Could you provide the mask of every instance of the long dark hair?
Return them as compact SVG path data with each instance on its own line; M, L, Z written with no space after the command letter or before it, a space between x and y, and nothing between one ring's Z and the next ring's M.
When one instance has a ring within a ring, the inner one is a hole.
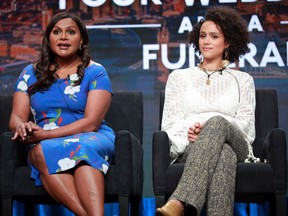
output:
M55 59L56 56L50 47L49 40L50 34L53 28L58 21L67 18L71 18L77 25L80 31L82 39L82 43L80 48L79 48L77 53L81 59L83 63L77 67L77 73L79 77L78 81L73 84L77 85L80 84L83 78L84 74L84 70L89 64L91 59L90 54L88 47L89 39L88 32L85 25L79 17L73 14L66 12L61 12L52 17L52 18L48 24L43 38L42 45L41 53L39 58L34 65L34 67L37 79L37 82L32 85L28 90L30 95L35 93L39 91L47 90L57 78L56 72L58 68L58 65Z

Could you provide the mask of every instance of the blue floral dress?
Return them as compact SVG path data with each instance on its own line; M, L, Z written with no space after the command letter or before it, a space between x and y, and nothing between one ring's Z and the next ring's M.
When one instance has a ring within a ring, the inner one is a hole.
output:
M72 85L78 78L77 74L73 74L68 78L62 79L58 79L53 83L49 89L42 92L38 92L30 96L31 111L34 117L35 123L46 130L51 130L71 123L79 119L83 118L88 92L92 90L106 90L112 93L111 83L105 68L99 64L95 63L86 68L81 84L76 86ZM48 169L50 174L57 173L71 169L77 165L81 161L85 161L90 165L106 174L109 167L109 162L114 153L114 145L115 133L106 123L104 119L101 125L97 132L89 132L81 133L70 136L56 138L44 140L40 142L42 146L43 151ZM24 68L17 81L15 91L27 93L27 88L37 81L32 64ZM32 171L31 176L35 181L35 185L42 185L38 170L30 164Z

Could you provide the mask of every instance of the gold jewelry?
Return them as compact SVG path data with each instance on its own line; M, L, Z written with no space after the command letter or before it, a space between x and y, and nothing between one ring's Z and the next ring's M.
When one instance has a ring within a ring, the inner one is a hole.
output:
M210 71L211 70L207 70L203 67L202 66L202 61L199 65L198 63L198 68L202 71L207 74L207 76L206 85L210 85L211 82L210 77L212 75L217 72L221 74L222 74L222 72L226 67L228 65L223 65L223 66L222 68Z
M222 60L223 67L227 67L230 63L229 60Z
M225 48L224 55L224 60L222 60L222 63L223 67L227 67L230 63L228 55L229 53L228 52L228 48Z

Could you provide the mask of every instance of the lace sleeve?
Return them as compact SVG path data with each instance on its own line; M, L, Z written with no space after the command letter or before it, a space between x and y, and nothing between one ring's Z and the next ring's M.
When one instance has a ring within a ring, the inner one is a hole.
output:
M235 122L243 131L246 135L247 136L246 138L247 142L251 144L254 141L255 137L255 108L256 104L255 93L255 87L253 79L250 75L247 74L247 76L241 78L239 82L240 87L239 92L240 90L240 102L235 118Z
M162 130L167 132L168 135L171 142L171 148L170 150L172 159L177 158L179 154L183 153L188 143L189 143L188 138L188 124L185 120L185 116L182 109L184 101L183 100L182 93L183 83L180 76L176 76L180 74L175 71L171 73L166 84L165 95L165 99L163 111L162 126Z

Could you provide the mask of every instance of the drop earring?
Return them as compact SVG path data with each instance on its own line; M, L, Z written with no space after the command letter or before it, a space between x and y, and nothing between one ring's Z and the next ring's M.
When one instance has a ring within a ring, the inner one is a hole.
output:
M224 55L224 60L223 58L222 63L223 67L227 67L230 63L229 59L229 55L228 50L229 52L228 48L225 48Z

